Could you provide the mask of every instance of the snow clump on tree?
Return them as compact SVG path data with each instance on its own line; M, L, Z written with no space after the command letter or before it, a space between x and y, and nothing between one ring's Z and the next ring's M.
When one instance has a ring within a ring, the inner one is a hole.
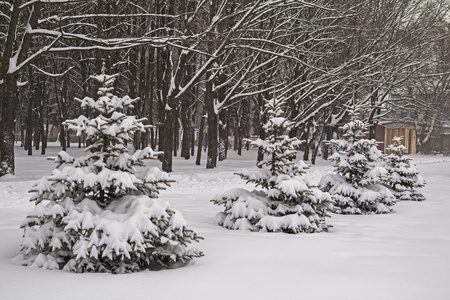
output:
M109 75L90 76L102 85L98 92L98 101L86 96L83 100L78 99L83 109L92 109L96 117L90 120L83 116L65 123L69 129L76 131L78 135L86 134L88 145L85 156L76 159L62 150L54 159L58 167L48 176L43 178L30 190L34 193L30 200L36 203L34 210L28 214L22 226L24 233L21 251L16 260L25 265L53 269L62 269L74 272L99 272L122 273L134 272L146 269L156 270L165 267L174 267L183 265L190 260L204 255L196 249L186 249L187 244L202 238L190 228L180 213L171 207L168 202L158 199L158 190L163 189L172 182L166 173L154 167L150 168L144 166L143 160L157 157L160 153L154 151L149 147L137 151L130 155L126 146L132 134L145 131L144 120L125 115L122 111L132 108L132 104L139 99L132 99L127 96L121 98L112 94L114 81L119 74Z
M336 213L349 214L390 213L396 201L390 190L381 184L381 176L385 175L387 171L381 164L381 159L382 153L377 147L377 142L373 139L365 139L366 131L366 124L358 120L353 120L343 126L344 134L342 139L334 139L330 141L331 146L337 151L328 159L333 161L336 174L329 174L322 177L319 184L322 191L329 192L334 200L337 208Z
M425 182L416 167L411 162L411 158L405 155L407 148L401 144L402 137L393 137L393 143L386 148L391 153L383 158L386 163L387 174L382 178L385 185L392 189L395 197L399 200L407 200L420 201L425 200L425 197L416 190L425 186Z
M237 174L242 178L261 187L261 190L248 191L244 189L233 189L218 195L211 201L216 204L225 206L225 210L217 215L214 222L228 229L258 231L295 233L304 232L316 232L327 231L330 226L325 223L328 210L332 208L332 204L330 196L316 188L312 188L301 178L307 165L302 161L296 163L292 161L301 142L296 138L289 138L287 133L294 124L283 116L282 108L284 101L273 99L266 102L266 110L269 120L264 127L268 137L264 140L259 139L252 144L263 149L266 159L258 163L259 171L247 171Z

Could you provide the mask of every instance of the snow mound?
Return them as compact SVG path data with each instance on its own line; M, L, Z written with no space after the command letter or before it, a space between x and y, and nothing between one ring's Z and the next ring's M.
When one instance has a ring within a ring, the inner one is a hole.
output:
M30 195L28 191L34 183L31 181L19 181L17 182L0 182L0 208L9 208L28 207L32 207L33 205L29 200Z
M18 177L12 174L6 174L0 177L0 181L2 181L6 180L6 181L10 180L14 180L18 178Z

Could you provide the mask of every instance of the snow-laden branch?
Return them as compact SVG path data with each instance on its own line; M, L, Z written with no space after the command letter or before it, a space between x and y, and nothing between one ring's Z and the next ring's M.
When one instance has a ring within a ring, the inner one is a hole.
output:
M54 74L55 73L50 73L45 71L33 64L30 64L30 66L37 70L39 72L49 77L61 77L68 73L68 72L74 68L74 66L69 67L67 70L62 73Z
M46 52L58 41L61 36L60 36L56 38L48 45L43 47L34 53L28 56L24 61L17 65L18 57L19 53L21 52L17 52L10 60L9 68L8 70L8 74L13 74L17 72L23 68L25 66L41 55Z
M206 71L214 61L218 55L226 45L227 41L223 40L221 44L208 59L196 73L189 81L184 87L180 88L179 92L176 94L175 99L179 99L192 85L196 83L199 79Z
M177 18L180 16L165 14L141 13L137 14L86 14L70 16L61 16L55 15L39 20L39 24L56 22L86 19L106 18L113 19L121 19L119 18L130 19L140 17L168 18L173 19Z
M76 3L82 3L87 1L79 0L32 0L25 3L20 6L20 9L23 9L28 7L37 3L48 4L60 4L67 3L65 4Z
M121 47L121 49L128 47L131 47L142 44L165 45L170 41L174 42L183 40L187 37L143 37L121 38L114 38L104 39L100 38L90 37L84 34L75 34L62 31L42 29L33 29L28 26L27 31L29 34L40 35L54 36L59 38L63 37L66 39L74 39L89 42L95 46L87 46L86 49L94 49L91 47L117 47ZM81 50L84 48L81 46L76 49Z

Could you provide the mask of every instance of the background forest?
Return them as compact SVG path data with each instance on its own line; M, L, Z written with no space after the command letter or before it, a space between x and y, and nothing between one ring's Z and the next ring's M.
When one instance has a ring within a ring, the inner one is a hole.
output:
M84 141L65 129L61 122L90 112L81 110L73 99L94 96L99 86L87 79L93 74L100 74L103 63L109 74L121 73L114 87L118 94L142 98L129 114L147 118L152 126L147 134L134 135L134 147L138 149L148 145L164 153L162 170L172 172L172 157L177 154L187 159L195 155L199 165L202 147L207 149L207 168L215 168L217 162L226 158L230 136L234 141L234 149L240 152L246 139L256 136L265 137L261 125L265 123L264 102L272 98L284 98L288 106L284 109L295 124L289 135L304 140L304 159L315 160L321 142L332 138L349 118L350 111L357 109L361 119L370 125L370 138L375 137L375 125L390 118L411 123L417 128L417 151L426 152L428 143L448 121L450 82L450 42L448 16L450 5L449 0L307 0L303 1L291 0L210 0L172 1L150 0L85 1L78 0L32 1L10 0L0 2L0 154L1 162L0 175L14 173L14 143L19 140L31 156L34 148L44 154L47 141L55 134L64 149L77 140L82 145Z

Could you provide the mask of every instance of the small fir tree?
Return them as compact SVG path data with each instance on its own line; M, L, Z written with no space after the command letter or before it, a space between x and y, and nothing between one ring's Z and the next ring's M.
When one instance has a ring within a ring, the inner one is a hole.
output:
M305 232L319 232L328 230L330 226L325 223L328 210L332 208L331 199L329 195L309 186L302 178L306 166L303 161L296 163L292 161L301 142L296 138L289 138L287 134L293 123L284 117L282 109L284 101L273 99L266 103L265 107L269 120L264 127L268 137L263 140L259 139L252 144L264 150L265 159L257 164L261 169L256 171L247 171L237 174L242 178L261 187L261 190L248 191L244 189L233 189L215 197L212 202L225 207L224 212L220 212L214 222L228 229L294 233Z
M384 158L386 164L387 174L383 178L383 183L387 186L392 189L394 196L399 200L423 201L426 198L416 190L425 186L425 182L416 167L411 162L411 158L403 154L408 150L401 142L403 138L397 136L393 138L393 143L386 148L391 153Z
M377 148L377 143L374 139L369 140L364 138L366 134L366 126L362 121L354 120L344 125L343 130L344 130L343 139L334 139L330 141L331 146L337 151L328 159L333 161L336 174L330 174L323 176L319 184L322 190L330 193L335 202L337 208L336 212L344 214L390 213L395 202L395 198L389 190L381 184L380 179L387 172L385 168L381 166L381 159L382 153Z
M77 272L101 272L122 273L182 265L193 258L203 256L200 251L185 248L192 241L198 241L201 237L189 227L180 213L172 208L168 202L157 199L159 190L169 186L170 180L167 173L161 171L157 168L146 168L143 163L144 159L156 158L160 153L155 152L149 147L129 155L126 143L132 141L130 137L136 132L145 132L144 119L137 119L133 116L127 116L122 112L131 108L136 99L131 99L127 96L121 98L113 95L113 85L117 75L102 75L90 77L101 84L98 94L98 100L87 97L82 100L78 99L83 109L92 109L97 117L90 120L81 115L78 119L65 121L68 128L76 131L78 135L86 134L88 145L85 156L76 159L63 151L59 152L55 159L57 167L50 176L43 178L30 190L34 193L30 200L36 203L34 210L28 214L23 224L24 236L21 248L21 253L17 258L22 264L50 269L61 269Z

